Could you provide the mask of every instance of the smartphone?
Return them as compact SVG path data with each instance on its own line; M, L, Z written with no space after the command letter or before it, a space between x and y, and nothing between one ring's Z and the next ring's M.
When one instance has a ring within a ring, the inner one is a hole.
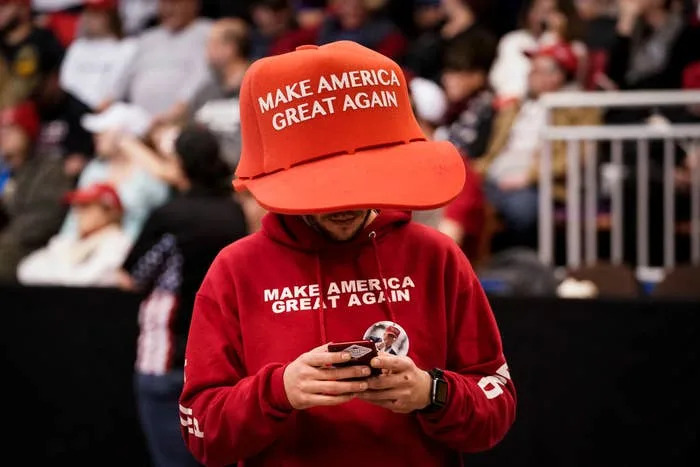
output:
M350 353L351 357L349 361L337 364L335 364L335 367L342 367L362 365L370 367L370 376L377 376L381 374L381 369L371 367L370 363L373 358L379 356L374 342L367 340L361 340L359 341L355 341L336 343L329 343L328 348L329 352L346 352Z

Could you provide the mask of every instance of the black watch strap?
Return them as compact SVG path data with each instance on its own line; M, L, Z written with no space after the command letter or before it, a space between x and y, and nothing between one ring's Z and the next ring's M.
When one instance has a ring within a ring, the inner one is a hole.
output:
M431 386L430 397L431 401L429 405L420 412L429 413L435 412L443 408L447 404L448 390L446 379L444 379L444 371L438 368L434 368L428 371L428 373L431 377Z

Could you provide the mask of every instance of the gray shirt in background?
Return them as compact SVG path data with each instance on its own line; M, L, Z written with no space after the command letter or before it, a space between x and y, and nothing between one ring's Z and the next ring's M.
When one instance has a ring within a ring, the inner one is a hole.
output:
M239 103L239 89L227 90L211 75L192 100L190 105L191 113L190 119L208 127L217 137L220 143L222 159L228 164L231 169L235 169L240 158L241 144L240 112Z
M208 75L208 68L205 51L211 25L210 20L198 19L182 30L175 32L160 26L149 29L139 37L136 52L124 75L117 84L116 97L124 99L143 108L153 116L169 110L177 102L190 102L194 95L204 84Z

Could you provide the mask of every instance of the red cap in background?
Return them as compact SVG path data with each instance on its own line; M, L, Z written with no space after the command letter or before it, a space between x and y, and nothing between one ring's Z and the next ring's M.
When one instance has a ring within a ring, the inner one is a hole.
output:
M559 42L551 45L544 46L534 51L526 51L524 54L531 58L542 57L550 57L565 71L573 75L577 74L578 66L578 58L571 45L563 42Z
M123 206L119 196L114 187L109 184L103 183L97 183L88 187L72 191L67 194L64 199L66 203L73 205L83 205L87 204L98 203L105 207L123 212Z
M397 338L398 338L401 332L397 327L393 326L388 326L385 331L385 333L394 335L396 339Z
M34 141L38 137L40 129L40 120L35 105L29 100L11 107L7 108L0 112L0 126L15 126L20 128L26 133L30 140Z
M88 8L106 10L113 10L117 9L118 5L117 0L85 0L85 7Z

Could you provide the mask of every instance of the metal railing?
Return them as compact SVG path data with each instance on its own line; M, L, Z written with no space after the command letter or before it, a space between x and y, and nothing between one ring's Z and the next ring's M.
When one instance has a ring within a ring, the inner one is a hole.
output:
M636 228L637 267L649 266L649 222L658 222L658 219L649 219L649 148L652 141L663 141L663 267L674 267L676 254L675 235L675 185L674 177L676 144L683 144L687 150L700 151L700 124L681 124L659 125L648 124L585 126L552 126L552 109L578 107L595 107L603 109L633 107L660 107L700 105L700 91L671 91L645 92L629 91L625 92L564 92L545 95L541 98L546 110L547 122L543 135L544 145L540 162L539 199L539 254L542 262L553 266L555 233L552 169L552 142L565 140L567 147L566 201L566 266L577 267L583 264L592 265L598 260L598 213L600 200L598 182L600 142L609 143L612 166L621 171L623 167L623 142L636 141L636 196L637 226L624 225L624 209L635 209L624 205L623 180L610 185L610 259L613 264L621 264L623 260L623 234L625 228ZM696 163L691 171L690 196L690 255L692 264L700 265L700 164ZM582 150L585 163L581 164Z

